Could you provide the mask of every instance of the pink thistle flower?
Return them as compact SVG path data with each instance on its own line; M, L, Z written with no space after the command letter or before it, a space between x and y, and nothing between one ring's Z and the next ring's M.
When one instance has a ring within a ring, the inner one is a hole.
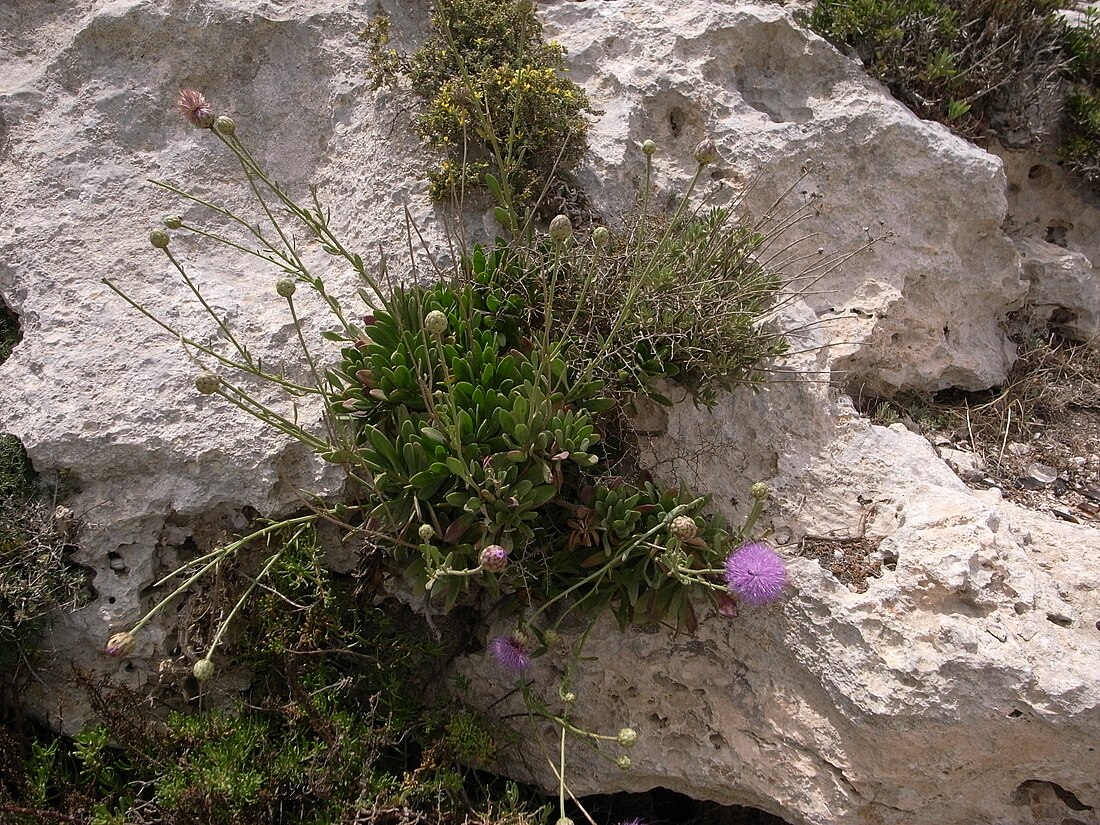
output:
M787 572L783 560L765 544L753 542L745 545L730 554L725 561L725 577L729 590L747 603L753 605L762 605L775 601L780 595L787 582Z
M176 102L176 108L192 125L198 128L209 128L213 126L216 118L215 113L202 93L193 89L182 89Z
M524 643L515 637L510 635L496 637L489 642L488 651L501 667L514 674L519 674L528 668L531 663L531 659Z

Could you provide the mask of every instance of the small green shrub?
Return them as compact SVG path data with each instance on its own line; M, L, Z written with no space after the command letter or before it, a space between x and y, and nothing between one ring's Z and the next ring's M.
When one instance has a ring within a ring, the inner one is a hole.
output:
M0 364L9 358L14 348L21 339L21 331L17 317L4 302L0 299Z
M995 135L1012 144L1037 140L1052 124L1043 121L1037 103L1059 96L1058 82L1065 69L1064 24L1054 12L1064 4L1056 0L817 0L805 22L825 38L856 51L869 73L883 81L895 96L920 116L945 123L965 137L984 138Z
M1100 191L1100 14L1094 9L1088 9L1079 24L1067 28L1067 45L1071 58L1070 65L1072 86L1065 99L1062 142L1059 151L1059 156L1063 163L1096 191Z
M380 17L363 33L370 47L372 71L377 84L404 75L423 105L416 119L418 132L425 143L445 158L429 175L431 197L439 201L485 187L485 173L493 173L509 193L512 206L533 205L551 181L569 176L587 149L588 114L593 112L585 91L565 76L564 51L559 44L543 42L533 4L502 0L436 0L428 41L408 59L389 48L389 20Z
M1068 95L1065 102L1065 138L1060 150L1060 157L1064 164L1078 175L1089 185L1100 190L1100 92L1092 89L1081 89Z
M33 641L50 615L62 609L78 606L88 598L86 576L68 560L73 547L70 543L73 514L57 510L41 488L21 443L13 436L0 433L0 664L6 672L14 672L16 662L33 651Z

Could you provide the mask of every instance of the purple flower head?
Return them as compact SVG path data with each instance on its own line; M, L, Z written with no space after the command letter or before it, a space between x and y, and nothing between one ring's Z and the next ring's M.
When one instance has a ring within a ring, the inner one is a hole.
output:
M519 674L528 668L532 662L524 642L513 636L497 636L489 642L488 649L490 654L502 668L514 674Z
M182 89L176 103L177 110L194 126L198 128L210 128L215 123L215 115L213 110L202 93L193 89Z
M728 556L725 562L725 577L729 590L748 604L759 605L770 603L779 597L787 581L787 573L784 561L764 543L753 542L742 546Z

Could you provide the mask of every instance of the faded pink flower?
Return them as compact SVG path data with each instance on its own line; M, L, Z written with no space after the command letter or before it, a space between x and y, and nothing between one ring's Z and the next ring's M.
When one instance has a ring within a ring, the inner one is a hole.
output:
M193 89L182 89L176 102L176 108L192 125L198 128L209 128L213 126L216 118L215 113L202 93Z
M500 636L491 640L488 645L488 651L501 667L514 674L519 674L528 668L531 663L531 658L522 641L513 636Z

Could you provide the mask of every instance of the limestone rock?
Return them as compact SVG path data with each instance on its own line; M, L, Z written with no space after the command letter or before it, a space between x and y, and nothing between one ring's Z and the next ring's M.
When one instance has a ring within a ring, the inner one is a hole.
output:
M681 403L654 424L646 456L659 473L700 486L733 515L744 511L750 483L765 479L776 492L767 517L791 562L792 586L782 605L729 619L708 616L696 638L599 626L578 686L584 722L611 734L627 723L641 733L631 772L618 772L579 749L570 760L575 792L669 787L697 797L754 805L797 823L1095 823L1100 805L1098 731L1097 537L1089 528L1052 523L968 491L925 441L903 429L872 427L828 383L866 392L990 387L1003 380L1013 355L1000 321L1026 297L1017 250L1002 228L1007 205L1002 161L909 114L853 62L796 23L784 4L692 1L664 6L621 0L611 3L548 3L541 11L550 32L569 48L572 71L606 113L593 127L591 161L581 180L611 214L633 201L643 168L634 141L657 140L659 202L675 197L693 173L691 150L704 135L715 138L721 157L706 182L744 195L744 210L759 218L788 187L793 206L820 195L795 235L817 233L779 255L855 249L870 237L893 233L836 269L811 270L782 315L798 351L760 393L735 392L709 415ZM69 473L82 489L67 505L86 520L78 561L92 569L98 600L56 626L29 700L39 712L76 730L89 712L81 694L64 683L74 664L155 693L158 662L180 643L179 627L153 626L127 663L98 653L111 630L135 620L149 602L142 595L191 542L203 547L250 516L293 509L300 490L336 495L340 482L305 450L191 388L197 367L176 343L102 287L107 276L206 345L227 346L145 235L169 211L198 223L202 212L143 182L159 177L239 209L250 201L231 159L207 133L186 127L170 107L180 86L201 88L284 184L300 196L315 182L347 246L369 258L380 243L392 262L404 260L406 206L431 247L442 248L442 220L425 199L420 153L400 94L369 90L358 33L375 10L354 0L30 2L0 6L0 203L0 296L20 315L24 339L0 370L2 427L20 437L40 471ZM171 243L217 308L266 360L300 371L301 357L272 270L179 235ZM865 593L855 593L796 550L806 534L872 538L891 562ZM302 238L302 249L336 296L354 306L354 278ZM423 25L428 5L383 3L401 32ZM509 688L475 655L459 665L495 697ZM303 295L307 339L326 329L326 315ZM540 753L508 769L549 783ZM317 407L301 403L297 420L320 427ZM1095 209L1078 215L1069 236L1097 223ZM535 676L550 685L557 663L544 658ZM1096 313L1095 298L1082 291L1081 308Z

